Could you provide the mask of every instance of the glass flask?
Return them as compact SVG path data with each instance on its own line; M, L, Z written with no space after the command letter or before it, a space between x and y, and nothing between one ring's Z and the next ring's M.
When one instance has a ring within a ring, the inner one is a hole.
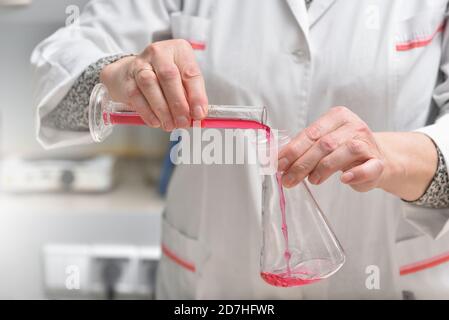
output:
M263 174L262 205L263 242L260 258L260 275L268 283L275 286L287 287L303 285L315 282L330 276L339 270L344 263L345 257L342 248L307 185L305 181L290 189L284 189L281 182L281 173L267 170L273 174ZM199 121L200 128L235 129L262 130L262 139L257 138L257 145L261 152L275 153L277 160L277 149L287 144L291 139L281 131L274 131L267 124L267 113L265 107L227 106L210 105L207 119ZM89 125L92 138L95 142L101 142L109 136L116 125L130 125L145 126L143 119L126 104L114 102L109 96L107 88L102 84L97 84L90 97L89 114Z
M310 284L329 277L338 271L345 262L345 254L338 240L329 225L317 202L311 192L305 180L295 187L289 189L282 187L282 172L271 175L265 175L263 182L262 212L263 240L261 254L261 277L269 284L281 287L289 287ZM280 148L291 140L281 132L278 139Z

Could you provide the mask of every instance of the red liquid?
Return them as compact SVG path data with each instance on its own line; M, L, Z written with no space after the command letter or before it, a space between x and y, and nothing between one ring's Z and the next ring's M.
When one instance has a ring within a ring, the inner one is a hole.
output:
M283 234L285 247L284 256L285 261L287 269L286 277L290 277L291 276L291 272L290 265L291 254L289 250L288 231L287 223L286 218L286 204L284 191L282 183L282 174L278 172L276 175L277 182L278 186L279 198L281 213L282 224L281 229Z
M287 287L307 285L321 280L320 278L302 279L311 274L308 271L302 267L292 270L290 265L291 255L289 248L289 242L287 222L286 211L286 204L284 191L282 183L282 174L278 172L276 176L278 186L279 198L279 203L281 211L281 216L282 222L281 229L283 234L285 247L284 256L286 267L286 272L276 273L262 272L261 276L264 281L271 285L281 287Z
M282 287L288 287L306 285L319 281L321 279L302 279L295 277L295 272L291 272L289 277L286 273L276 274L264 272L263 272L262 271L261 276L268 284L275 286ZM306 273L301 273L304 274Z
M105 123L109 123L114 125L118 124L127 125L131 125L144 126L146 125L141 116L136 113L132 112L113 112L109 113L103 113L103 119Z
M309 274L304 270L291 270L290 262L291 254L289 250L288 231L286 216L286 204L283 186L282 185L282 176L279 172L276 176L280 201L280 207L282 215L282 224L281 228L283 233L285 249L284 256L287 272L277 274L264 272L260 276L269 284L275 286L286 287L306 285L317 281L321 279L300 279L298 276ZM201 128L239 129L261 129L266 131L266 136L269 143L271 140L271 131L270 127L256 121L251 120L231 119L221 119L207 118L200 121ZM105 123L110 123L114 125L129 125L144 126L146 125L141 116L133 112L113 112L108 114L104 112L103 117Z
M207 128L230 129L261 129L267 131L267 139L269 136L270 128L267 126L256 121L251 120L231 119L221 119L207 118L200 121L201 128ZM113 125L126 125L143 126L147 126L139 114L132 112L112 112L110 113L104 113L103 116L105 123L109 123Z

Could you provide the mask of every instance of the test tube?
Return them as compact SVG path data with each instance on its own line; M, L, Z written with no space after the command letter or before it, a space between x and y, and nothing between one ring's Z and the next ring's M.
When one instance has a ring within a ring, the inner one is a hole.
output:
M113 101L110 96L106 86L100 83L95 86L91 94L89 105L89 128L93 141L98 142L102 142L113 132L113 128L118 125L146 126L146 124L140 115L132 110L130 106L126 104ZM198 125L203 128L218 128L241 129L262 129L267 130L267 114L266 107L252 106L209 105L208 114L207 118L198 122ZM196 125L192 120L191 126Z

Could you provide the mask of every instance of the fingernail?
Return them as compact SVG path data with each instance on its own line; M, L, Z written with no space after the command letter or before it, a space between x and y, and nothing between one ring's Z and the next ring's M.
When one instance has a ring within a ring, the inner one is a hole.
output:
M348 183L352 180L354 179L354 174L351 172L348 172L344 173L341 177L341 181L344 183Z
M288 174L284 176L283 175L282 181L283 185L287 187L289 187L293 185L295 178L293 174L290 173Z
M287 169L289 162L287 158L281 158L278 162L278 171L282 172L283 171L286 169Z
M198 120L202 119L204 115L204 112L202 107L198 105L198 106L193 107L193 117Z
M189 123L187 118L184 116L180 116L176 118L176 123L178 128L185 128L187 127Z
M315 173L314 173L310 175L308 179L310 183L315 184L319 184L321 178L319 174Z

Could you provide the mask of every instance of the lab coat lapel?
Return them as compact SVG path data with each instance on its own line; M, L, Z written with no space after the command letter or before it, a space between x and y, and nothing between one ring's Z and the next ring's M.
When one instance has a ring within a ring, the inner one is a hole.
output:
M301 29L303 31L304 35L307 40L309 39L309 19L307 11L307 8L304 0L286 0L291 10Z
M337 0L314 0L311 5L308 12L309 20L309 28L311 28L323 15L336 1Z

